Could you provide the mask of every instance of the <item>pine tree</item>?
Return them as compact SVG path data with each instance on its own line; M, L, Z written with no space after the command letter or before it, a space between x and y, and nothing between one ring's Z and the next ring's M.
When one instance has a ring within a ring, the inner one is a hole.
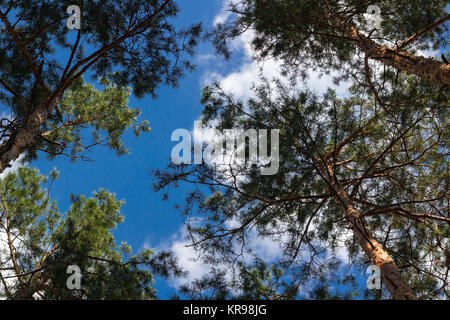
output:
M172 255L165 251L155 254L150 248L133 254L130 246L123 242L117 247L112 232L123 219L120 211L123 201L116 200L114 194L102 189L93 193L93 197L71 196L71 207L65 212L60 212L55 201L50 198L51 186L58 175L57 170L52 171L50 177L43 176L35 169L23 167L0 180L0 235L1 239L0 254L0 297L9 299L156 299L156 291L152 286L154 273L164 276L183 274ZM81 288L67 288L68 266L77 266L81 272Z
M227 55L226 41L251 27L256 34L252 44L257 58L275 57L282 60L288 79L263 79L249 101L238 101L218 85L205 88L203 96L204 109L203 124L220 129L280 129L280 170L275 176L261 176L261 167L234 165L170 165L167 171L155 171L155 191L183 181L196 184L196 189L188 195L184 208L190 242L204 253L207 262L232 264L246 252L251 252L249 241L251 231L280 242L284 249L281 265L295 275L292 280L305 290L313 288L305 279L309 279L318 284L331 273L338 277L337 251L344 243L352 260L363 272L368 263L380 267L383 284L393 299L450 298L449 267L450 238L448 141L449 137L449 108L448 69L444 63L395 49L383 47L381 43L390 43L413 51L445 46L446 1L235 1L230 10L237 16L230 24L219 26L214 40L218 48ZM298 82L305 78L305 67L316 68L324 73L339 70L337 81L344 79L350 81L349 97L338 97L331 89L321 97L299 87ZM384 13L382 26L377 41L371 39L370 30L357 30L352 19L365 12L369 4L378 4ZM329 296L321 290L317 290L318 296Z
M275 265L268 266L262 260L257 260L251 266L240 264L237 279L229 279L229 275L224 271L213 267L210 273L185 285L182 285L179 290L182 295L192 300L223 300L228 299L251 300L290 300L295 299L298 295L298 288L289 281L283 279L284 274L282 269Z
M345 71L348 78L355 70L361 69L364 56L396 69L442 85L450 85L450 65L444 61L424 57L416 54L418 50L437 49L448 45L448 27L445 23L450 20L450 16L447 12L448 1L443 0L393 1L352 1L268 0L239 0L231 2L230 11L236 14L236 19L225 25L219 25L214 41L219 50L229 56L226 43L230 37L234 37L249 29L256 30L256 36L252 42L260 59L270 56L283 59L289 69L313 66L327 73L334 70ZM379 11L380 26L368 23L364 15L375 4Z
M133 125L138 133L149 129L146 124L134 125L138 112L127 108L126 99L129 92L126 86L131 86L137 98L147 94L155 96L157 88L163 84L175 86L182 73L193 68L186 56L193 53L201 28L198 24L183 30L178 29L171 23L179 11L175 2L170 0L56 1L41 1L23 0L19 1L0 1L0 89L0 102L8 108L7 115L0 123L0 173L24 152L31 158L36 158L36 151L42 150L52 155L67 155L73 158L83 157L82 151L91 148L80 137L80 128L89 125L95 129L94 144L104 143L121 153L125 151L119 139L122 132ZM81 12L81 24L79 30L69 30L66 24L68 17L67 10L70 5L78 5ZM86 74L108 84L104 91L95 90L92 86L83 83L82 77Z
M148 94L155 98L157 89L162 85L176 86L185 72L193 69L190 59L202 28L198 23L184 29L176 28L174 21L179 11L177 4L172 0L50 1L24 1L0 1L0 102L2 107L0 129L0 174L23 153L25 161L33 161L42 151L52 158L63 155L73 159L91 160L86 154L96 145L106 145L120 155L128 152L121 138L126 129L132 129L136 135L150 131L147 121L139 121L140 110L128 107L130 93L139 98ZM153 273L165 276L182 274L171 254L163 251L157 254L148 249L134 254L126 243L116 247L112 231L122 220L120 209L122 203L106 190L98 190L90 199L83 196L72 197L72 205L67 212L61 214L45 186L50 181L34 169L20 168L17 173L10 173L0 181L2 250L0 258L1 296L10 299L147 299L156 297L152 285ZM74 264L82 270L82 290L69 290L66 285L67 267ZM81 18L80 29L68 29L68 7L75 5L80 8ZM87 78L93 79L94 83L85 82Z

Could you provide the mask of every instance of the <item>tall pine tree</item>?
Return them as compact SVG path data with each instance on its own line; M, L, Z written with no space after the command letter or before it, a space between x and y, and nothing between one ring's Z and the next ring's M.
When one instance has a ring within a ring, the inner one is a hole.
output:
M156 95L156 90L161 84L176 85L183 72L193 68L186 56L192 54L201 29L199 24L181 30L175 27L173 21L179 10L175 2L171 0L51 1L0 1L0 89L0 103L8 108L0 124L0 173L23 153L34 159L37 151L42 150L53 156L64 154L74 158L83 156L82 151L93 146L80 140L79 129L91 125L96 131L93 144L106 143L120 153L124 151L119 139L122 131L133 124L137 115L136 111L128 109L124 103L125 93L115 89L131 86L134 95L140 97L145 94ZM71 30L65 25L68 19L67 8L72 5L78 5L81 12L81 24L79 30ZM81 83L83 74L111 83L103 94ZM148 129L146 124L135 126L137 132ZM98 131L105 133L102 138Z
M58 172L54 169L49 177L42 176L36 169L22 167L16 172L7 174L0 182L0 298L12 299L156 299L156 290L152 287L154 274L165 276L183 274L172 255L163 251L156 254L149 248L132 255L131 247L124 242L117 246L112 231L124 220L120 212L123 201L116 200L114 194L102 189L93 193L93 197L72 196L70 208L65 212L60 212L55 201L51 199L51 185L58 176ZM80 288L69 288L67 285L69 265L78 267L81 274Z
M369 263L380 267L383 284L393 299L449 298L450 245L449 184L449 67L447 63L417 55L418 50L441 48L447 44L448 24L447 1L285 1L246 0L234 1L230 8L236 19L218 27L214 40L219 50L227 55L227 42L250 28L256 33L252 43L257 59L280 58L289 80L265 79L254 91L254 97L247 101L238 101L218 85L204 89L204 124L222 129L280 129L280 171L274 176L261 176L260 168L240 165L170 165L167 171L155 171L155 190L161 190L180 181L200 185L188 197L184 208L191 243L204 253L209 262L233 262L251 249L250 234L256 230L259 236L279 241L285 250L281 264L291 271L299 286L310 278L319 283L329 271L338 277L335 265L337 252L344 243L352 261L363 267ZM307 78L307 68L315 68L325 74L337 71L336 82L344 79L350 82L349 97L339 97L331 90L321 97L299 88L298 82ZM373 4L380 5L383 21L379 30L369 30L361 23L361 15Z

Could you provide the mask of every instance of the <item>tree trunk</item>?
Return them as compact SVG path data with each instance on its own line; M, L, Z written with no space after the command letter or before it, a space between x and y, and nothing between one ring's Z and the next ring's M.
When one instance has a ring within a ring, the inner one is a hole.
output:
M418 76L429 81L446 85L450 85L450 65L431 58L427 58L420 56L415 56L403 51L398 52L391 48L380 45L370 39L359 33L355 27L349 26L351 27L346 27L346 35L352 38L360 49L370 57L385 64L410 74Z
M36 142L36 139L40 132L41 128L54 108L59 102L61 98L57 98L48 106L44 104L37 107L35 111L30 115L25 125L19 128L8 141L5 142L0 148L0 173L10 166L10 163L15 160L32 145Z
M43 289L44 286L48 279L47 275L48 274L44 272L43 274L34 279L31 283L26 286L22 287L21 286L13 296L14 301L15 300L34 300L34 294L39 291Z
M416 294L403 279L399 270L395 264L388 251L380 244L372 233L368 228L364 220L362 212L354 208L353 204L347 192L340 186L338 182L334 180L334 172L331 165L323 166L315 165L321 172L328 185L333 189L337 199L341 205L344 213L347 219L350 223L356 240L372 263L380 267L381 275L381 280L389 291L394 300L417 300Z
M372 233L368 228L362 217L362 212L354 208L348 195L345 191L339 188L335 188L335 189L342 204L344 212L348 220L350 221L356 240L363 250L373 263L380 267L382 281L395 300L416 300L417 298L414 292L403 279L400 272L394 262L387 250L378 242Z
M374 41L360 33L358 29L347 19L344 19L337 15L329 9L326 9L327 15L330 21L334 21L335 27L343 31L346 37L352 39L357 47L371 58L409 74L415 75L427 80L444 85L450 85L450 65L431 58L426 58L422 56L416 56L403 51L396 51L395 49L380 45Z

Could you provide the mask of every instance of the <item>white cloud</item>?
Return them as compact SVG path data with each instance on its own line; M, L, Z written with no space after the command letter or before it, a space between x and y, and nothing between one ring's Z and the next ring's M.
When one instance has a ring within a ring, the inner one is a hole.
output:
M257 85L260 81L258 76L261 75L268 79L277 78L281 78L281 62L272 58L267 59L263 62L258 62L251 58L256 54L251 46L251 41L254 36L254 31L250 29L231 41L230 49L236 53L243 53L245 57L240 65L233 71L223 74L216 70L210 70L201 77L201 86L209 85L215 81L220 83L224 90L232 94L237 98L245 100L252 96L251 88L253 84ZM350 82L343 82L337 87L333 82L333 77L339 74L336 71L328 75L320 76L319 72L312 70L308 70L308 77L305 87L318 94L322 94L330 87L336 90L337 94L341 96L347 96ZM224 0L221 11L214 17L214 25L225 22L229 19L231 13L228 9L233 0ZM415 54L421 56L434 58L440 55L440 50L418 50ZM203 57L209 61L214 60L210 54ZM219 61L219 57L214 58Z
M201 256L190 244L186 237L186 230L183 226L177 233L167 240L154 247L157 251L162 250L169 250L173 252L178 259L179 265L187 272L187 276L183 278L171 278L168 284L174 288L178 288L182 285L192 283L193 280L199 279L208 274L213 266L204 263ZM250 264L254 261L253 258L255 256L269 264L278 262L283 259L283 244L288 241L288 237L285 232L281 239L272 239L269 237L262 237L254 230L250 230L247 235L247 245L246 249L250 249L253 255L249 255L246 250L240 258L245 264ZM342 244L347 240L351 239L351 233L341 236L339 240L340 245L336 248L336 257L346 265L349 261L349 254L347 248ZM231 280L236 270L232 270L227 264L220 265L214 265L215 269L220 269L226 271L227 280ZM301 249L300 254L297 258L304 261L309 259L309 255L307 251ZM234 220L226 222L226 228L230 229L238 227L239 223ZM148 242L145 247L152 247ZM236 246L236 253L241 247ZM318 245L326 245L323 243L315 243Z
M214 20L213 21L214 26L217 26L218 24L222 24L226 22L231 15L231 13L229 10L229 6L232 2L232 0L225 0L223 3L223 5L219 14L215 16Z
M251 89L253 85L261 84L260 75L269 80L276 79L283 79L281 72L282 63L279 59L270 58L260 61L253 59L255 52L251 46L251 42L254 36L254 30L249 30L230 42L230 48L236 53L243 53L244 57L241 64L233 71L226 74L222 74L216 70L210 70L203 74L201 81L202 86L210 85L214 82L218 82L225 91L231 94L236 98L246 100L254 94ZM308 70L308 77L305 82L299 89L308 89L318 94L323 94L330 87L336 90L339 95L348 95L347 90L350 83L342 83L337 87L333 82L333 77L337 75L337 72L321 76L319 72L312 70Z
M181 285L187 284L208 274L213 266L204 263L200 254L192 247L190 242L186 238L186 230L183 225L178 232L165 241L154 247L156 251L167 250L172 251L177 258L179 264L187 273L186 277L182 278L172 278L169 282L172 287L177 288ZM258 236L255 231L249 231L247 242L253 254L269 263L281 258L282 252L281 242L264 237ZM226 270L228 279L232 279L232 271L225 265L214 265L215 268ZM253 262L253 258L245 253L242 258L244 262L249 263ZM230 221L226 223L228 228L232 228L238 224ZM153 247L150 243L146 242L144 247Z
M17 171L18 168L23 166L26 165L22 163L23 157L24 157L23 154L19 156L19 158L12 162L11 163L11 167L6 169L1 173L0 174L0 179L3 179L9 172L13 172Z
M439 56L440 54L440 50L435 50L429 49L431 50L418 50L416 53L416 55L425 57L430 58L435 58Z
M171 278L169 282L171 286L177 288L181 285L190 283L195 279L201 278L201 277L209 273L209 267L202 262L201 258L194 248L190 246L186 239L186 230L184 226L182 226L179 231L174 234L167 240L162 242L155 246L148 242L150 241L145 241L144 248L154 248L156 251L171 250L177 258L179 264L187 273L186 277L180 278Z
M201 81L202 86L210 85L212 82L217 81L227 93L233 94L235 98L246 100L252 96L251 86L260 84L260 76L270 80L275 78L282 79L281 71L282 61L273 58L269 58L262 61L258 61L254 59L255 53L251 45L251 42L255 35L254 30L249 29L238 37L232 40L230 44L230 49L236 54L241 52L244 56L240 65L233 71L226 74L222 74L216 70L210 70L203 75ZM349 84L344 82L339 86L334 85L332 78L338 73L322 76L318 72L314 71L308 70L309 74L305 87L319 94L324 93L328 87L334 88L338 94L346 95ZM224 0L222 10L214 19L216 25L217 21L224 22L229 18L230 13L227 9L232 0ZM217 56L216 59L221 59Z

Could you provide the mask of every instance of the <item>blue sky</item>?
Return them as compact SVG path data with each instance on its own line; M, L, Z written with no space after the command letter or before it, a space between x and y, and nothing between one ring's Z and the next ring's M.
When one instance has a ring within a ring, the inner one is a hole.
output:
M185 76L177 88L162 87L157 91L158 99L146 97L142 99L130 98L130 107L139 108L142 112L141 120L150 120L151 132L135 138L131 130L124 137L125 145L130 149L131 154L120 157L106 148L100 147L95 149L91 156L95 161L91 162L78 161L74 163L63 157L50 161L41 153L40 159L30 164L40 169L43 174L48 174L55 166L60 172L60 177L52 187L52 197L57 200L61 211L66 210L70 204L69 194L90 196L93 191L103 188L115 193L118 199L122 199L126 202L122 209L125 220L115 232L116 242L127 241L135 251L146 247L174 249L180 256L183 266L191 271L191 276L201 275L205 270L200 263L192 263L187 259L191 251L184 248L181 217L174 208L175 204L182 202L189 186L183 186L171 192L169 201L162 201L161 195L152 191L151 169L165 168L169 162L172 148L177 144L170 139L173 131L179 128L192 129L194 121L199 118L202 108L200 102L202 86L214 79L220 80L224 88L240 98L249 97L249 88L256 79L261 67L264 74L270 77L278 74L279 62L270 59L262 64L250 60L251 50L248 43L251 34L247 34L236 41L232 47L236 51L231 61L224 62L221 57L217 57L209 41L201 43L193 60L198 66L195 71ZM192 0L178 1L181 11L176 23L180 27L187 26L195 22L202 22L204 27L208 29L212 28L214 19L225 19L224 0ZM318 93L324 92L328 86L333 87L331 77L319 78L317 74L312 73L307 86ZM280 251L276 244L266 241L255 241L255 245L268 260L276 258ZM169 298L174 291L173 282L159 280L154 284L161 298ZM339 94L345 94L346 88L345 84L336 89Z
M52 187L52 196L57 200L61 210L66 210L70 204L69 194L77 194L91 195L93 191L103 188L115 193L118 199L122 199L126 202L122 209L125 220L114 233L118 243L126 240L135 251L148 247L159 249L172 249L178 256L183 267L191 273L189 279L198 277L208 271L201 262L193 262L189 259L195 256L192 249L186 248L183 237L181 216L173 206L181 203L191 186L186 185L171 191L169 201L163 201L160 194L152 191L151 169L163 169L169 164L172 148L178 143L170 141L172 132L179 128L192 129L195 120L199 119L202 108L200 102L202 86L214 80L220 81L225 89L239 98L249 97L251 84L257 80L261 67L263 73L269 77L278 75L279 63L270 59L262 64L249 59L252 52L249 43L252 34L245 34L233 43L234 54L230 61L224 61L222 57L217 56L210 42L203 42L197 49L193 60L197 67L194 72L188 74L181 80L178 88L162 87L157 91L158 99L146 97L142 99L130 98L130 107L139 108L142 112L141 120L150 120L151 132L135 138L131 130L124 136L124 142L132 154L119 157L113 152L103 147L97 147L89 156L96 161L92 162L78 161L74 163L63 157L50 161L42 153L39 160L31 164L39 168L42 173L47 174L55 167L60 171L60 177ZM178 2L182 10L175 24L181 27L201 21L205 29L211 29L216 21L226 19L225 0L194 0ZM281 251L279 245L269 240L253 238L253 247L266 261L276 259ZM158 278L155 285L160 298L169 298L175 291L175 287L181 280L166 281ZM318 92L324 92L327 86L332 85L331 79L319 79L314 73L309 82L309 87ZM338 89L344 94L345 85ZM85 80L91 80L86 75Z
M154 193L151 189L152 182L149 170L155 168L165 168L169 162L171 150L176 143L171 142L170 138L173 131L178 128L191 129L195 120L199 118L202 107L200 101L202 84L206 73L211 71L222 72L234 69L239 61L224 63L221 58L211 61L214 50L207 41L198 46L194 61L199 67L182 79L178 88L161 87L158 91L158 99L146 97L142 99L130 98L130 107L139 108L142 112L142 119L150 120L151 132L135 138L131 130L124 137L125 144L130 150L132 154L119 157L113 152L103 147L97 147L91 155L95 162L78 161L74 164L67 158L61 157L50 162L45 155L41 154L39 159L31 164L39 169L44 174L48 174L55 166L60 172L60 177L52 187L52 197L57 200L61 210L66 210L70 204L69 194L80 194L91 195L94 190L104 188L116 194L118 199L124 199L126 203L121 210L126 219L115 232L117 242L126 241L136 250L141 249L145 246L155 247L167 244L174 235L178 234L182 225L181 217L174 208L175 203L180 202L184 196L184 189L177 190L171 197L171 201L162 201L161 194ZM222 0L212 0L206 1L194 0L192 1L179 1L181 12L175 23L180 26L186 26L199 21L207 28L212 28L214 17L221 12ZM158 281L156 285L160 296L164 297L175 291L163 281Z

